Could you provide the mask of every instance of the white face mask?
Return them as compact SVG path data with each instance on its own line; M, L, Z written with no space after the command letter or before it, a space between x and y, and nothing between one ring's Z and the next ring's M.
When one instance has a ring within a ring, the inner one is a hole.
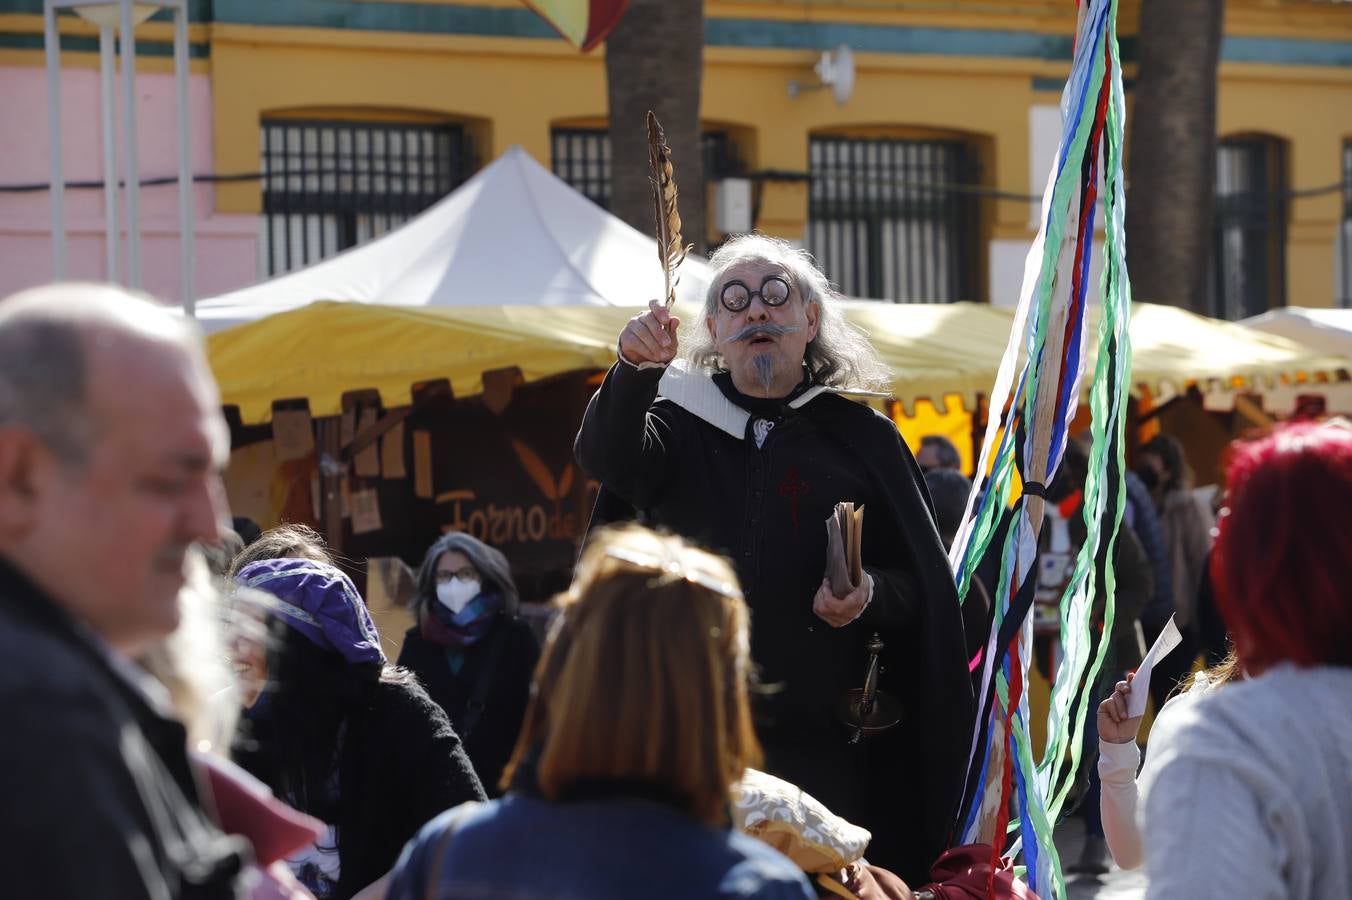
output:
M463 580L453 577L450 581L438 584L436 590L438 601L457 615L462 609L481 592L481 582L477 580Z

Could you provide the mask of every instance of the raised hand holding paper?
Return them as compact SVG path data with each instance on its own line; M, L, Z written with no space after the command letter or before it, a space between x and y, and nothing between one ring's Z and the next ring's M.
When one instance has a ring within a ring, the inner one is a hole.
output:
M1165 657L1178 646L1182 638L1172 615L1136 671L1128 698L1128 716L1133 718L1143 715L1150 695L1149 690L1152 669L1156 662Z

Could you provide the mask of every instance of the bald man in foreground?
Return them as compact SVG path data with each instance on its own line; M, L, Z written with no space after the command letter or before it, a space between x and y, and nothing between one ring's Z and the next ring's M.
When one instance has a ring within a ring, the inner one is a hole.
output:
M143 298L108 286L67 284L26 291L0 301L0 719L6 729L0 747L0 866L5 896L57 898L233 898L246 844L221 834L204 813L186 752L186 734L130 659L175 630L188 548L197 540L215 541L226 513L220 476L228 451L228 434L198 337L187 323Z

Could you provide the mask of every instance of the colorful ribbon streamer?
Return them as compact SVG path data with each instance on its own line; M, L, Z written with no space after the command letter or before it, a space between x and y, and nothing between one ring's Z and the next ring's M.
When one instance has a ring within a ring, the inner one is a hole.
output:
M974 491L950 556L963 600L979 565L993 553L1001 560L991 630L982 656L978 714L969 751L968 781L958 823L962 843L989 841L998 853L1022 854L1030 886L1044 897L1064 897L1064 880L1052 835L1080 763L1085 718L1094 710L1095 690L1113 627L1115 578L1112 563L1125 495L1123 476L1124 412L1130 378L1130 293L1123 240L1124 184L1122 165L1124 102L1116 26L1118 0L1084 0L1080 6L1073 67L1061 99L1063 134L1043 198L1039 231L1026 261L1022 294L994 390L978 471L992 473L984 488ZM1049 484L1059 468L1081 393L1086 341L1085 310L1101 173L1105 174L1104 269L1099 285L1100 312L1093 375L1088 391L1092 416L1090 461L1084 489L1085 539L1060 605L1063 656L1054 677L1046 751L1035 765L1028 730L1027 664L1032 652L1031 606L1036 577L1034 569L1045 501L1035 486ZM1105 593L1103 637L1099 637L1090 614L1099 585ZM1006 826L1011 795L1017 795L1018 822ZM1011 508L1016 468L1026 488ZM1027 353L1016 384L1013 374L1025 347Z

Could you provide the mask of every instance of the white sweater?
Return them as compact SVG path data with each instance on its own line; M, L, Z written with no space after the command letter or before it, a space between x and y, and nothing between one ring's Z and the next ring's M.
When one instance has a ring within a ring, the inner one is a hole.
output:
M1100 739L1098 768L1101 784L1101 817L1105 841L1116 864L1123 869L1138 869L1143 863L1141 832L1137 822L1138 793L1137 770L1141 762L1140 750L1136 742L1114 743ZM1190 705L1214 687L1203 673L1197 673L1192 684L1187 691L1170 699L1157 717L1154 727L1183 708ZM1152 753L1147 758L1145 768L1149 768L1156 756Z
M1142 774L1143 827L1149 898L1318 900L1352 897L1352 668L1328 667L1298 670L1284 665L1251 680L1233 682L1170 714L1151 734L1151 766Z

